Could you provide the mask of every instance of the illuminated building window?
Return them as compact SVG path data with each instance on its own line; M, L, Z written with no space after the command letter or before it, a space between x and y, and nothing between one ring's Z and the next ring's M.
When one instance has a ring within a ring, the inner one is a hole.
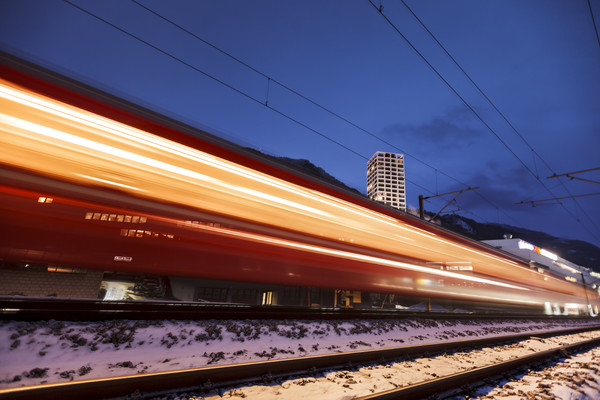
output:
M404 156L401 154L378 152L367 162L367 193L369 197L374 200L383 202L396 208L402 210L406 210L406 197L404 191ZM400 193L396 191L402 189Z

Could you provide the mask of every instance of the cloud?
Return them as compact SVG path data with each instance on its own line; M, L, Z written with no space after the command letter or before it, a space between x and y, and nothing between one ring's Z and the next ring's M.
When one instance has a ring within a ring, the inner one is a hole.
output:
M418 125L397 123L389 126L384 129L385 134L395 141L408 141L427 149L431 146L442 146L445 148L456 148L465 147L473 144L482 134L481 130L468 125L472 120L472 116L466 108L462 107L458 107L448 111L444 116L439 116L426 123Z
M482 209L492 207L489 203L482 198L482 196L489 200L498 207L504 210L522 211L524 205L520 205L514 204L519 202L528 200L540 195L541 186L530 174L526 172L522 166L517 166L510 168L500 169L495 161L490 161L484 170L480 170L474 175L464 182L471 187L480 187L477 190L478 194L473 193L468 196L461 196L460 205L466 209Z

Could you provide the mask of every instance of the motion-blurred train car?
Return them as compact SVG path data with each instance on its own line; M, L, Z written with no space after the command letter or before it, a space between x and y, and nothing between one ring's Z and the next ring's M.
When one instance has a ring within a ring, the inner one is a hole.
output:
M199 279L309 288L326 288L342 294L345 300L366 293L477 302L547 312L547 304L557 305L561 311L581 314L598 311L598 293L549 271L533 268L525 260L453 233L273 163L221 139L3 53L0 86L0 258L5 267L17 263L45 265L49 268L86 269L175 276Z

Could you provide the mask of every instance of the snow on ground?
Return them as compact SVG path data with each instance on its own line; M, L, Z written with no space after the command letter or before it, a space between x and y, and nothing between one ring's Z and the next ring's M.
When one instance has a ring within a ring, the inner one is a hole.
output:
M479 367L572 343L598 336L600 331L591 332L546 339L532 339L513 344L493 347L488 347L466 352L453 352L429 358L417 358L380 365L372 365L351 370L333 371L313 377L286 380L269 384L245 385L199 395L178 395L179 399L197 399L212 400L241 397L248 399L273 400L290 400L302 397L308 398L349 400L358 397L393 389ZM577 376L567 385L576 388L568 392L558 390L560 386L556 385L557 390L546 397L546 385L552 385L553 380L540 386L535 382L520 389L499 392L482 397L482 399L504 399L510 392L517 395L514 399L534 399L538 400L563 399L598 399L598 386L600 382L600 359L585 363L587 370L596 375L583 378L581 372L566 374L562 377ZM462 393L457 399L473 398L473 393ZM481 394L492 391L491 386L473 392ZM583 382L595 384L596 391L590 386L577 386ZM580 397L570 397L574 390L584 395ZM563 392L567 395L560 397Z
M591 323L581 320L555 321L531 320L491 321L440 321L417 319L413 320L332 321L321 322L256 320L234 321L127 321L117 320L94 322L71 322L49 321L30 322L6 321L0 322L0 388L160 371L318 354L323 354L354 350L390 347L526 332L544 331L550 327L558 329Z
M517 380L503 383L497 387L479 389L471 398L484 399L518 400L523 399L548 400L581 400L586 399L595 400L600 399L600 348L594 348L588 351L571 356L556 364L538 371L530 371L522 376Z

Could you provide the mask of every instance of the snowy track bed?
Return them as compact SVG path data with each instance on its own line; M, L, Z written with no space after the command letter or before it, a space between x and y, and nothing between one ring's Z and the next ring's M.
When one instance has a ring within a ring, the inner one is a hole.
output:
M497 382L492 386L488 385L474 389L471 398L486 399L518 400L523 399L548 400L561 399L587 399L592 400L600 398L600 346L568 357L555 363L536 370L524 371L511 379L504 379ZM463 396L455 397L456 400L466 398Z
M0 351L3 361L0 365L0 385L4 388L45 383L191 368L368 349L376 349L531 332L561 329L596 324L586 320L558 321L537 320L485 321L382 320L361 322L351 321L310 322L306 321L164 321L109 321L89 323L45 322L5 322L0 325ZM259 398L286 398L283 393L324 398L351 398L434 377L448 371L455 372L463 368L474 368L475 364L530 351L572 339L562 338L532 340L517 344L469 352L470 356L454 353L426 359L414 359L378 366L369 366L352 370L327 373L321 376L271 383L265 386L254 386L204 394L208 398L245 396ZM569 335L578 340L585 336ZM395 371L401 371L398 378Z
M158 397L155 399L196 399L215 400L223 398L276 399L296 399L304 396L310 398L346 400L364 398L401 399L422 398L416 384L488 366L585 340L600 337L600 330L586 333L558 336L545 339L535 338L508 345L494 346L468 351L449 352L432 357L419 357L378 365L367 365L349 369L332 371L312 377L302 377L274 382L270 384L239 386L201 395L193 394L181 394L177 396ZM599 349L594 349L580 356L586 361L567 360L562 363L571 366L570 373L560 373L534 372L517 382L504 385L502 381L493 386L493 380L485 380L490 383L482 387L465 387L454 399L472 398L475 394L490 399L502 399L513 394L515 399L547 399L566 398L597 399L600 387L600 359L593 360L591 354ZM395 389L412 386L415 391L394 393ZM586 371L575 371L572 366L585 365ZM560 366L548 368L552 371L565 369ZM445 398L439 392L434 398ZM447 390L443 384L437 386ZM541 382L544 376L547 382ZM382 397L375 397L382 393Z

